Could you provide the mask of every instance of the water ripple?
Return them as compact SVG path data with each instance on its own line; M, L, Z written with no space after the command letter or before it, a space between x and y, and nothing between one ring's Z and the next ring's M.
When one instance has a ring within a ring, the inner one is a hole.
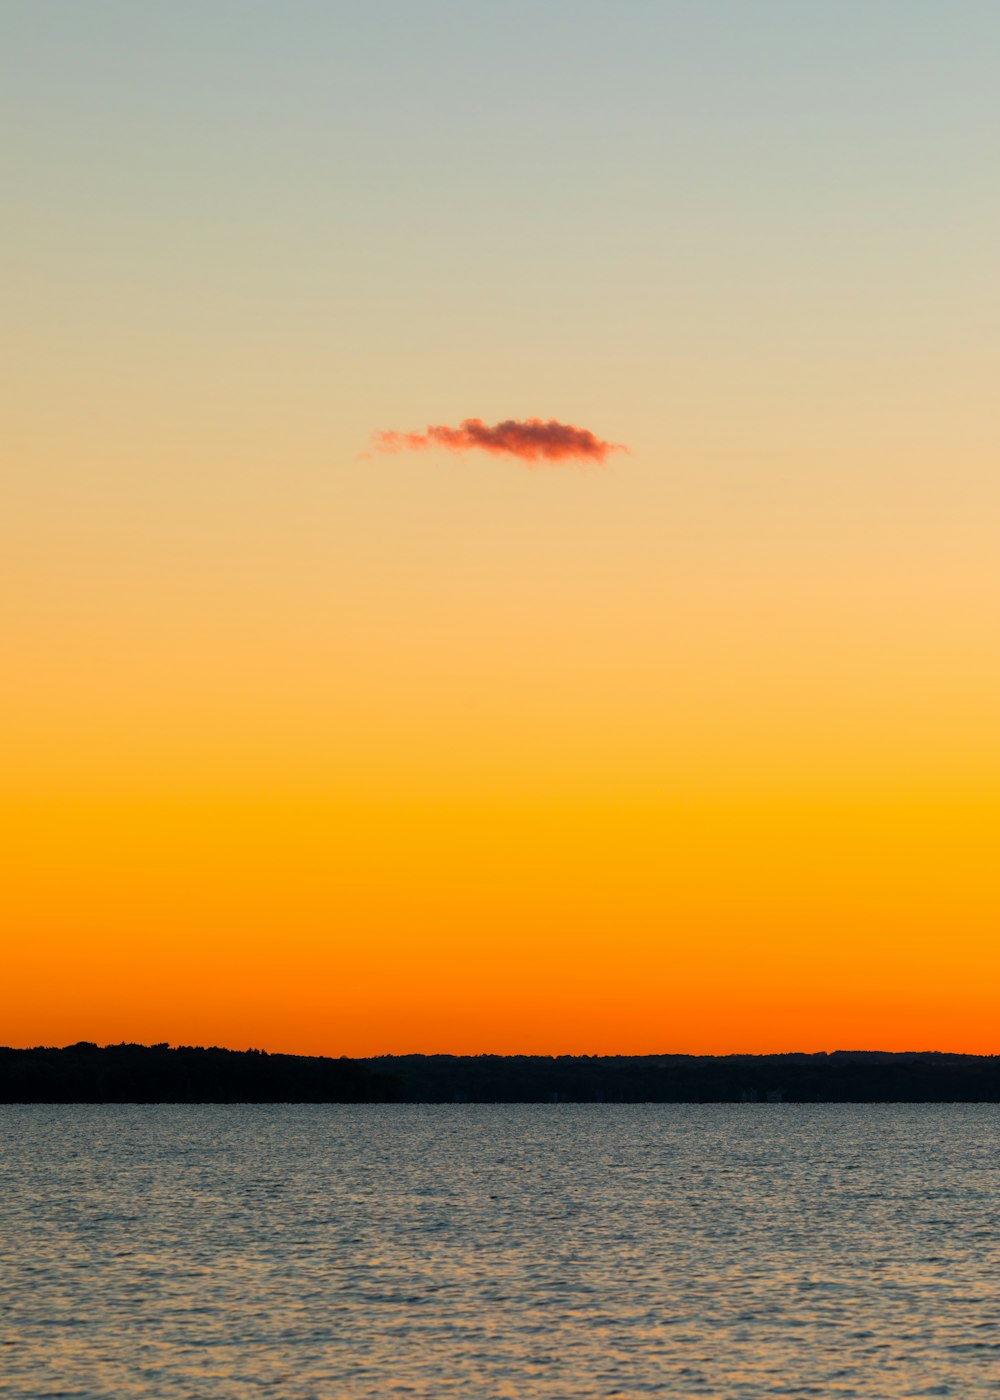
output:
M276 1394L291 1400L374 1400L389 1396L588 1400L592 1397L857 1397L874 1400L953 1395L968 1400L1000 1395L1000 1233L994 1207L1000 1185L1000 1115L993 1106L448 1106L25 1106L0 1109L0 1392L9 1397L139 1400Z

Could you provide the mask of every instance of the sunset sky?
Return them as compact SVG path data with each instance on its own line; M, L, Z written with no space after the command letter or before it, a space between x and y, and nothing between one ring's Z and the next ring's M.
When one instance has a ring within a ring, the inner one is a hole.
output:
M1000 6L992 0L254 0L1 0L3 243L0 589L3 622L0 1044L163 1041L323 1053L767 1051L870 1047L997 1051L1000 968ZM379 435L531 418L577 426L627 453L533 461L443 443L387 452Z

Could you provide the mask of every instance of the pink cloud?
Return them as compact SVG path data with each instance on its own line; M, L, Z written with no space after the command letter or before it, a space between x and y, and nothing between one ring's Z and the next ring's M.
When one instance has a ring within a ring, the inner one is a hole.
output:
M387 431L374 434L375 449L386 452L442 447L455 452L479 450L495 455L509 456L528 463L558 463L575 460L603 463L611 452L629 451L624 445L603 441L587 429L551 420L546 422L540 419L506 420L491 427L476 417L464 420L458 427L429 426L424 433Z

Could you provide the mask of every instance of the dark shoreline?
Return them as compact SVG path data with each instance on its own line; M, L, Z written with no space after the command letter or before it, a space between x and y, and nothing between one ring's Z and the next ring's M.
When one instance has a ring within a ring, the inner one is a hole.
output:
M69 1047L0 1048L0 1103L672 1103L950 1103L1000 1103L1000 1057L929 1052L841 1051L813 1054L700 1056L678 1055L620 1056L494 1056L408 1055L356 1059L301 1056L216 1048L121 1045L101 1047L83 1042Z

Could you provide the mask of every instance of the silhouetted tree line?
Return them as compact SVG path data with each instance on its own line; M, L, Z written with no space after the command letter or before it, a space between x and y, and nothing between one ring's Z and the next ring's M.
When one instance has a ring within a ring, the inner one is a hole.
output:
M399 1099L399 1085L391 1076L357 1060L274 1054L256 1050L238 1051L217 1048L152 1046L125 1044L102 1047L84 1042L64 1048L0 1049L0 1102L13 1103L137 1103L390 1102Z
M932 1052L907 1053L844 1051L822 1054L699 1056L388 1056L365 1060L311 1057L214 1048L79 1044L63 1048L0 1049L0 1103L306 1102L377 1103L763 1102L1000 1102L1000 1058Z
M1000 1057L945 1054L836 1051L828 1054L742 1055L711 1057L675 1055L631 1057L565 1056L385 1056L368 1061L375 1069L393 1075L400 1083L403 1102L859 1102L1000 1102Z

